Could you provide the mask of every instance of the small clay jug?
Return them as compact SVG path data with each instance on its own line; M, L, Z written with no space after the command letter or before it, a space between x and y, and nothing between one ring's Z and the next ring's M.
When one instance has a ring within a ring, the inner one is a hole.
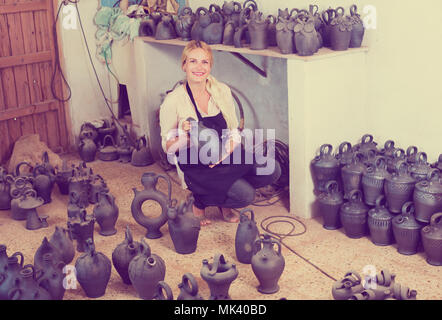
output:
M148 144L145 136L141 136L137 141L136 146L132 153L131 164L138 167L141 166L147 166L153 164L154 162L152 155L149 148L148 149Z
M125 134L121 134L119 137L119 142L117 147L117 151L119 156L119 162L124 163L129 163L131 160L132 153L134 149L130 144L128 138ZM125 129L127 130L127 125L125 125Z
M195 20L195 15L190 7L184 7L180 12L178 16L178 18L175 25L177 34L183 41L187 41L191 40L191 31L193 24Z
M279 49L282 54L290 54L294 53L295 49L293 39L295 23L294 21L280 17L279 17L275 27L276 29L276 39L277 45Z
M178 38L175 30L173 17L171 14L167 13L162 13L162 17L156 28L155 37L156 40L166 40Z
M238 275L238 271L235 264L228 263L222 254L216 253L213 258L213 263L209 263L208 259L203 259L200 274L203 280L207 282L210 290L210 295L209 300L231 300L229 293L229 289L232 282L236 279Z
M11 214L12 219L17 220L26 220L27 218L27 214L28 210L22 209L19 206L20 201L22 200L25 194L32 197L37 197L37 194L35 190L30 187L26 187L22 189L15 188L11 188ZM21 178L16 179L19 180L23 178Z
M385 181L384 190L388 205L389 210L393 213L400 213L403 205L405 203L412 200L414 190L416 181L410 174L408 171L408 164L404 161L399 161L396 166L396 170L390 177L386 177Z
M250 17L248 24L248 29L250 36L250 49L255 50L262 50L267 49L268 45L268 28L269 20L262 17L262 12L252 11Z
M338 161L341 168L348 164L352 164L355 151L354 153L351 143L347 141L345 141L340 144L338 148L338 152L336 153L335 157Z
M174 245L175 251L180 254L189 254L195 252L197 248L197 244L200 230L200 222L193 214L192 208L194 200L193 197L189 197L186 202L182 202L177 209L175 205L177 200L172 200L167 212L169 232Z
M0 244L0 273L4 271L4 267L7 265L8 261L7 249L6 245L2 244Z
M376 153L378 153L378 146L377 148L378 143L374 141L374 139L373 135L369 134L364 134L361 139L361 140L358 144L354 145L354 151L358 151L364 154L365 159L369 159L369 154L372 150L376 150Z
M294 33L295 51L298 55L303 56L311 56L319 50L320 46L319 39L315 27L315 22L313 17L306 10L301 11L294 18L295 23L294 29Z
M267 42L268 46L272 46L273 47L277 46L276 35L276 26L277 20L274 15L268 15L267 18L268 23L267 32Z
M422 228L421 233L422 241L423 245L426 255L426 261L431 265L438 266L442 266L442 212L431 215L430 224Z
M131 205L131 211L135 221L147 229L146 238L153 239L160 238L162 235L160 229L167 221L167 212L171 194L171 184L170 180L167 176L151 172L147 172L142 175L141 182L144 186L144 190L140 191L133 187L134 194L134 198ZM156 201L161 207L161 214L155 218L148 217L143 213L142 208L143 203L149 200ZM163 179L168 183L168 193L167 195L156 189L159 177Z
M0 167L0 210L9 210L11 207L11 201L12 199L10 193L10 184L7 180L6 178L8 174L6 170L2 167Z
M259 282L258 291L265 294L272 294L279 291L279 287L278 282L282 274L285 267L285 260L281 252L281 243L275 239L272 239L270 235L264 234L261 238L256 241L254 245L254 254L251 260L252 269ZM277 250L273 249L276 244Z
M427 179L428 174L432 168L431 167L429 163L427 161L427 154L424 152L418 152L416 156L416 162L410 165L409 168L411 175L416 181L417 182Z
M44 204L50 203L52 201L51 196L56 177L54 174L49 171L42 165L36 165L33 170L34 180L33 187L36 191L38 196L44 200Z
M437 169L431 169L428 174L427 179L416 183L415 188L413 192L413 200L415 205L416 213L416 219L421 222L425 223L429 223L431 217L434 213L442 211L442 181L440 175L440 171Z
M179 297L178 295L177 300L204 300L198 292L198 284L196 280L192 274L190 273L185 273L182 278L182 282L177 286L180 290Z
M329 144L323 144L319 150L319 154L311 162L311 169L313 178L314 186L314 192L319 195L321 192L325 192L325 186L328 181L339 181L340 171L339 161L332 155L333 146Z
M68 168L67 163L67 162L64 158L62 161L62 168L60 169L59 170L57 166L56 168L56 177L55 181L58 186L59 190L62 195L68 195L69 193L69 179L72 175L72 169Z
M381 150L380 148L379 154L383 156L387 159L392 158L394 153L396 149L395 146L395 142L392 140L387 140L384 144L384 146Z
M116 145L114 139L111 135L106 135L103 139L103 145L99 147L98 152L98 158L103 161L112 161L116 160L120 157L119 156Z
M109 192L109 190L105 181L99 174L96 174L91 177L89 185L89 190L88 199L90 204L96 204L99 198L99 194L102 192Z
M50 238L49 243L53 246L59 251L61 255L61 259L65 264L69 264L73 259L75 255L75 249L74 244L68 231L68 230L57 225L54 232Z
M202 40L208 44L221 44L223 40L223 32L224 28L223 19L222 15L218 12L214 12L210 14L211 18L211 22L208 26L204 28L202 35Z
M84 122L81 126L80 129L79 138L82 139L86 137L90 138L95 141L98 137L99 134L97 129L92 123L88 122Z
M227 45L234 45L235 26L235 23L232 21L227 21L225 25L224 26L223 35L222 44Z
M107 192L103 191L98 194L97 202L94 207L93 214L96 220L100 227L99 235L105 236L109 236L114 235L117 231L115 227L119 214L119 209L115 201L115 197Z
M156 33L156 23L154 18L150 17L146 20L142 20L140 23L139 30L139 36L143 37L146 36L154 37Z
M353 4L350 8L350 13L351 15L350 20L352 24L351 38L349 46L351 48L357 48L361 47L365 31L364 24L362 20L360 15L357 12L357 8L356 4Z
M108 135L114 138L117 131L116 125L114 120L110 118L105 118L107 119L103 119L103 125L97 129L98 133L98 137L96 138L101 142L98 144L104 145L105 143L105 137ZM161 14L158 14L156 22L156 24L158 24L158 20L161 19Z
M363 157L362 153L357 152L353 154L353 158L352 162L342 167L341 170L342 183L344 192L344 199L348 199L350 191L357 189L358 190L362 190L362 176L366 168L363 162Z
M221 11L225 22L232 22L234 27L238 26L239 24L240 12L241 14L242 7L241 3L240 3L236 1L224 1L223 6L222 4Z
M361 293L364 289L361 282L361 278L358 272L352 271L348 271L342 279L338 280L333 284L332 289L332 295L335 300L348 300L352 296L356 294Z
M79 216L75 218L69 219L67 223L68 229L72 237L72 239L77 241L77 248L76 248L78 252L86 252L86 241L89 239L93 239L95 218L91 215L87 215L86 210L82 209L80 212Z
M384 195L380 195L376 200L376 206L368 211L368 225L371 237L372 242L376 245L381 246L386 246L392 244L394 241L392 226L392 220L394 216L389 211L386 207L386 201Z
M250 264L253 254L253 247L255 243L259 238L259 233L254 216L253 210L249 208L243 208L240 213L240 222L237 228L235 238L235 250L236 256L238 261L245 264ZM250 213L250 219L247 214L247 213Z
M17 286L16 278L19 277L19 273L23 268L24 257L21 252L17 252L13 254L13 255L6 259L6 263L2 266L0 266L0 300L9 300L8 294L10 290ZM18 257L21 258L19 263Z
M134 241L128 225L126 227L125 237L124 241L119 244L113 251L112 256L112 261L115 268L125 284L129 285L132 284L130 280L129 273L129 265L133 258L140 253L140 242Z
M339 184L333 180L326 183L326 192L320 194L317 198L318 204L318 208L320 213L323 218L323 227L328 230L334 230L338 229L342 226L341 224L339 212L342 205L344 201L342 193L339 189Z
M9 300L51 300L51 295L43 287L39 286L38 281L40 275L41 277L41 273L37 274L36 270L33 265L28 264L24 266L22 270L20 270L18 276L15 281L15 286L8 292L8 296Z
M387 169L389 173L394 173L397 163L400 161L406 160L406 155L404 150L400 148L395 148L391 156L390 157L386 157L387 163Z
M98 149L91 132L88 131L86 132L81 133L78 147L78 151L81 159L85 162L91 162L95 160L95 157Z
M366 235L367 231L367 221L368 207L363 203L362 198L362 192L359 190L353 190L349 195L349 201L344 203L341 207L340 212L341 222L344 228L345 234L350 238L355 239L360 238Z
M51 258L55 264L58 264L59 262L64 263L63 258L62 252L50 242L47 238L45 236L41 244L34 254L34 266L38 269L43 269L44 263L44 258L45 254L51 254Z
M417 161L417 157L418 149L416 146L409 146L406 151L406 160L408 164L412 164L416 162Z
M44 204L44 200L40 197L36 197L28 192L23 195L18 204L18 207L22 210L26 211L26 223L25 227L29 230L35 230L48 227L47 219L49 217L46 215L39 216L37 210L41 206Z
M69 180L69 190L70 202L77 203L79 207L84 208L88 207L89 205L90 176L82 176L79 170L73 170L72 175ZM75 199L72 198L75 197Z
M331 47L331 30L332 28L331 23L336 16L336 10L329 7L330 8L322 12L321 16L324 23L322 27L322 33L321 31L323 42L323 46L329 48Z
M393 288L393 297L397 300L416 300L417 292L416 290L413 290L406 286L404 286L398 283L394 283Z
M43 257L42 274L38 280L38 284L47 291L50 295L52 300L63 300L65 289L63 283L65 276L63 272L63 269L65 265L64 262L59 261L58 263L54 260L51 253L46 253Z
M90 238L86 240L86 252L78 258L75 264L77 279L87 296L91 298L97 298L104 295L111 275L111 261L103 253L95 251L95 246L92 239Z
M152 255L150 248L142 237L140 244L140 253L132 259L129 265L129 274L130 280L140 298L146 300L152 300L155 296L158 282L164 280L166 271L164 262L157 256Z
M385 158L381 156L377 156L374 165L368 164L362 176L362 189L364 197L364 201L367 205L374 206L377 198L384 193L384 186L386 178L391 177L387 170L387 167Z
M208 9L204 7L200 7L195 11L196 17L195 21L193 24L191 31L191 39L194 40L203 40L203 32L204 30L211 22L210 14Z
M409 201L404 204L402 208L402 214L395 216L392 220L392 225L394 237L397 244L397 249L400 254L407 255L412 255L418 252L418 247L420 243L421 239L420 232L424 225L418 222L415 218L414 213L415 209L413 201Z
M330 39L331 49L337 51L344 51L348 49L350 44L352 30L353 26L349 16L342 16L338 15L336 18L331 21L330 26L331 26L330 31Z

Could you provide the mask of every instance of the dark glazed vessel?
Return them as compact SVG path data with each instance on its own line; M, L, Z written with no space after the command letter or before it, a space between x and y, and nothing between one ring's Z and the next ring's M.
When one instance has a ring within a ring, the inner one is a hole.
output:
M65 276L63 272L64 263L59 261L59 262L54 261L51 253L46 253L43 257L42 275L38 279L38 284L48 292L53 300L63 300L65 289L63 283Z
M369 205L374 206L377 198L384 193L384 187L385 181L390 175L387 170L386 162L384 157L378 156L375 161L375 165L368 165L365 170L362 176L362 189L365 203Z
M353 271L348 271L344 276L344 278L337 281L333 284L332 289L332 295L335 300L348 300L352 296L361 292L365 289L364 288L361 283L361 277L357 272Z
M140 243L136 241L133 241L132 235L130 231L129 226L126 226L125 238L114 250L112 254L112 261L115 268L125 284L130 285L131 283L129 275L129 265L133 258L140 253Z
M415 205L416 213L416 219L420 221L420 222L429 223L431 217L434 213L442 211L442 181L440 175L439 169L431 169L428 174L427 179L416 183L413 193L413 200Z
M392 228L392 220L394 216L391 214L385 206L386 203L384 195L380 195L376 200L376 207L368 211L368 225L370 232L372 242L376 245L381 246L386 246L392 244L394 240Z
M424 152L418 152L416 156L416 162L414 163L409 166L409 170L411 174L412 177L418 182L426 179L429 172L430 172L431 168L430 164L427 161L427 154Z
M67 223L68 229L73 239L77 241L77 252L85 252L86 248L86 241L89 239L93 239L95 218L93 216L87 215L86 210L82 209L80 212L79 216L75 218L69 219Z
M414 214L415 209L412 201L411 201L404 204L402 208L402 214L394 217L392 220L393 233L397 244L397 248L399 253L405 255L412 255L417 253L419 244L421 239L420 232L424 224L421 224L415 219Z
M132 259L129 265L129 274L130 280L140 298L146 300L151 300L155 297L157 286L159 281L164 281L166 270L164 262L160 257L151 254L150 248L143 238L140 243L140 253Z
M427 257L427 262L432 265L437 266L442 266L442 212L439 213L436 213L431 216L430 224L421 229L421 234L423 246Z
M352 162L346 165L341 168L341 174L344 193L344 199L348 199L349 193L353 190L362 190L362 176L366 168L363 162L363 154L356 152L358 153L353 153L353 157Z
M13 254L13 255L6 259L4 264L0 265L0 300L8 300L9 298L8 294L10 290L17 286L16 279L19 275L20 269L21 271L23 267L24 257L21 252L17 252ZM21 258L19 263L18 257ZM3 257L7 255L5 254Z
M9 210L11 207L11 201L12 199L10 193L10 182L7 181L7 171L2 167L0 167L0 210Z
M200 274L203 280L207 282L210 290L210 300L231 300L229 293L229 289L232 282L236 279L238 275L238 271L235 264L228 263L222 254L216 253L213 258L213 263L209 263L207 259L202 260L202 267L200 271Z
M341 222L344 228L345 234L350 238L356 239L364 236L367 232L367 221L368 207L363 203L362 199L362 195L361 191L357 190L353 190L349 196L349 201L344 203L341 207L340 212Z
M59 190L62 195L68 195L69 193L69 180L72 175L72 169L67 167L67 162L64 158L62 162L62 167L63 168L59 169L56 166L57 171L56 172L56 177L55 181L58 186Z
M250 15L250 19L248 23L248 29L250 36L250 49L255 50L262 50L267 49L268 45L268 27L269 23L268 19L262 18L262 12L252 11Z
M55 230L50 239L49 242L52 246L59 250L61 259L65 264L69 264L73 259L75 255L75 250L74 245L68 230L56 225Z
M96 252L93 240L89 238L86 242L87 246L86 252L78 258L75 264L77 279L87 296L91 298L97 298L104 295L111 275L111 262L102 252Z
M180 293L178 297L177 296L177 300L204 300L198 292L198 284L196 280L192 274L190 273L185 273L182 278L182 282L178 285L179 290L180 288Z
M282 54L290 54L294 53L295 49L293 40L295 23L293 21L279 17L276 26L276 42L279 49Z
M97 146L94 141L92 132L88 131L80 134L80 141L78 147L79 154L81 159L85 162L91 162L95 160L95 158L97 150Z
M403 205L405 203L412 200L414 190L416 181L408 172L408 166L406 161L399 161L396 166L396 170L391 176L386 178L384 188L385 195L387 200L389 210L393 213L400 213Z
M323 218L323 227L328 230L335 230L340 228L341 224L339 212L342 205L344 201L342 193L340 192L338 183L333 180L326 183L326 192L320 194L317 199L318 201L319 212Z
M36 251L34 255L34 266L38 269L43 269L44 263L44 256L47 254L51 254L51 260L56 264L60 263L58 262L63 262L62 255L61 251L56 247L49 241L48 240L45 236L42 242L42 243Z
M131 164L138 167L141 166L147 166L153 164L154 162L151 152L148 146L148 143L145 136L141 136L137 141L136 146L132 153Z
M99 234L105 236L109 236L114 235L117 231L115 227L119 214L119 210L117 205L116 205L114 196L104 191L100 192L98 197L98 201L95 205L93 210L93 214L96 220L100 227Z
M18 272L18 276L15 281L15 286L8 292L8 296L9 300L51 300L50 294L42 287L38 285L38 276L34 266L28 264L23 267L23 269Z
M311 166L315 191L316 194L326 191L325 186L328 181L339 181L340 169L339 162L332 154L333 147L329 144L325 144L320 147L320 154L314 158L311 162Z
M180 254L189 254L195 252L197 248L197 244L200 230L200 222L193 214L192 207L194 200L191 196L187 201L180 204L178 208L175 207L176 199L172 200L167 213L169 232L174 245L175 251Z
M141 182L144 186L144 190L140 191L133 187L134 194L134 198L131 205L131 211L135 221L147 229L146 237L149 239L153 239L160 238L162 235L160 229L167 221L167 212L171 194L171 184L170 180L167 176L150 172L142 174ZM143 203L149 200L156 201L161 207L162 210L161 215L153 218L149 218L143 213L142 208ZM159 178L163 178L168 183L168 193L167 195L156 189L156 186Z
M203 40L203 32L204 30L211 22L210 14L208 9L204 7L198 7L195 13L196 15L195 21L193 24L191 31L191 38L192 40L196 40L198 41Z
M285 267L285 260L281 253L281 243L275 239L272 239L270 235L264 234L262 238L256 241L254 247L254 254L251 261L253 271L259 282L258 291L265 294L272 294L279 291L279 287L278 282L282 274ZM274 250L274 245L277 245L277 250Z
M351 38L349 46L351 48L357 48L361 47L365 31L364 25L362 20L360 16L357 12L357 8L356 4L355 4L350 7L350 12L351 16L350 18L352 25Z
M192 11L191 7L186 7L181 10L181 11L178 16L178 18L175 25L176 27L176 31L178 35L183 41L187 41L191 40L191 31L193 24L195 20L195 16Z
M240 215L240 222L237 228L235 238L235 250L236 256L238 261L245 264L250 264L253 254L253 248L255 241L259 239L259 233L254 216L254 212L250 208L246 208L241 210ZM246 215L250 212L250 218Z
M175 29L173 17L171 14L167 13L162 13L161 21L157 24L155 34L155 39L158 40L164 40L175 39L177 36Z

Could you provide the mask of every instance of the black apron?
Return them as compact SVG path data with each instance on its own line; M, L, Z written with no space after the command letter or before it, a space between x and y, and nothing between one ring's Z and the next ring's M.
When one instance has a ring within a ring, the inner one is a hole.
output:
M211 169L208 165L201 163L198 158L198 163L190 165L190 161L183 163L177 162L184 175L184 179L190 191L192 191L197 206L221 206L226 199L228 191L234 182L253 170L253 164L244 164L245 154L245 149L241 145L241 157L242 163L238 164L233 164L233 153L229 154L230 160L228 164L221 162ZM215 116L203 118L198 110L190 88L186 82L186 89L193 104L199 121L202 121L203 125L216 131L221 138L222 129L227 129L227 124L221 112ZM192 152L198 152L198 150L188 148L186 151L188 156ZM176 155L180 159L179 154Z

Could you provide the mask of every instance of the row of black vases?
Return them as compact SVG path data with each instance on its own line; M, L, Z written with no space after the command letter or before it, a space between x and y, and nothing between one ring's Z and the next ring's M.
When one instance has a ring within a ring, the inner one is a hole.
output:
M353 147L347 142L341 144L339 153L335 156L331 155L331 145L322 146L320 155L312 160L312 173L315 183L315 188L320 210L324 217L324 227L328 229L336 229L343 225L347 235L352 238L363 237L369 229L374 243L378 245L388 245L397 240L399 252L405 254L415 254L421 237L427 257L427 262L433 265L442 265L442 257L442 185L438 168L432 168L426 161L426 154L417 152L417 148L408 148L416 152L410 152L408 158L402 157L405 153L394 147L394 142L388 140L383 150L378 150L371 135L364 135L360 144ZM433 167L437 167L440 163L434 163ZM390 173L387 164L392 168ZM348 149L344 152L342 146ZM402 215L394 217L401 212Z
M135 146L132 146L128 137L124 134L118 135L118 143L115 142L117 134L117 129L114 122L106 118L103 126L97 129L93 124L86 122L82 125L80 129L78 151L81 159L85 162L90 162L94 161L96 157L103 161L117 161L124 163L130 163L134 166L147 166L154 163L152 155L150 151L145 135L136 140ZM125 130L127 133L127 125Z
M257 3L253 0L246 0L242 5L235 1L225 1L222 7L212 3L209 8L199 7L194 13L190 7L186 7L176 16L166 13L152 13L148 19L141 22L139 36L152 36L159 40L166 40L180 37L183 41L196 40L202 40L209 44L216 44L233 45L237 47L243 47L248 44L251 50L263 50L276 45L282 54L296 53L302 56L310 56L317 52L320 48L325 47L341 51L361 46L365 31L363 22L357 11L357 5L352 5L350 9L350 15L345 15L345 10L342 6L335 9L330 8L320 13L318 5L310 5L309 10L300 10L295 8L290 11L278 9L278 13L276 17L272 15L265 17L259 12Z

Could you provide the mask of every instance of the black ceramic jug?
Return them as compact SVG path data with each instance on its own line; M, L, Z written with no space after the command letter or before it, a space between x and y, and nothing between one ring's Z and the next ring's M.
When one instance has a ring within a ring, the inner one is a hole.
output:
M245 264L250 264L253 254L253 247L255 243L259 238L259 232L254 218L254 214L253 210L249 208L241 209L240 216L240 222L237 228L235 238L235 250L236 256L238 261ZM250 218L246 215L250 212Z

